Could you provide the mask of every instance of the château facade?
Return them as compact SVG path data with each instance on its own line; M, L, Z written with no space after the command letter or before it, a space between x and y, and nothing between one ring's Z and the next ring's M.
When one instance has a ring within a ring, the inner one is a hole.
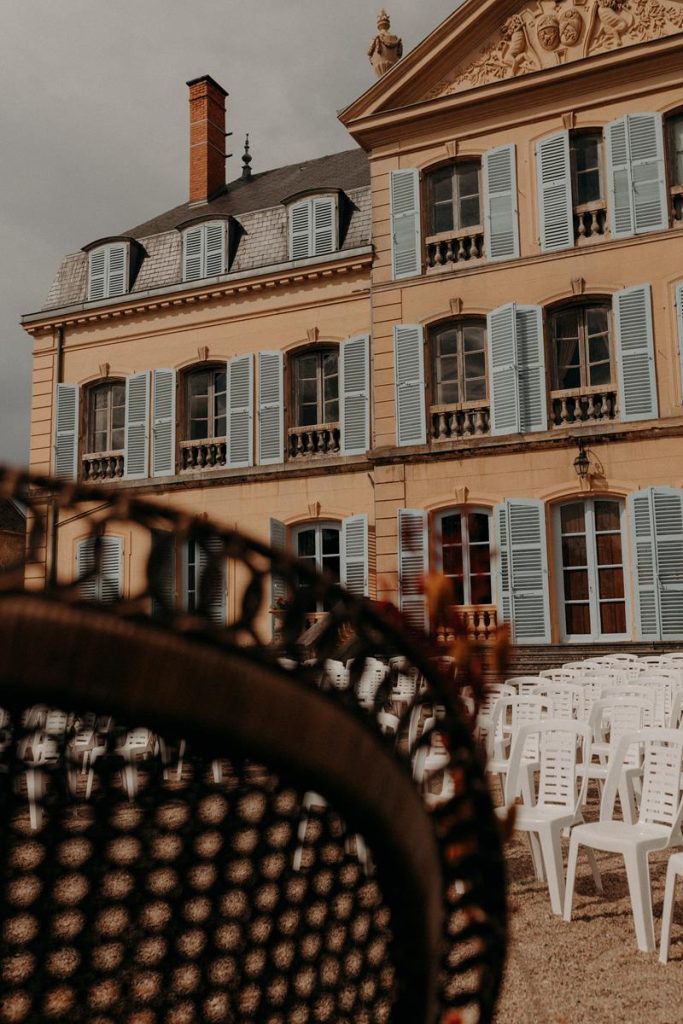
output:
M34 344L31 468L145 494L249 532L334 571L351 590L399 603L416 624L429 615L420 582L430 570L448 575L472 634L485 640L500 621L511 621L519 644L683 640L683 25L683 2L642 0L469 0L339 116L360 149L254 175L246 158L242 178L224 185L225 91L208 76L190 83L190 201L116 237L96 240L62 262L44 309L22 318ZM91 596L136 592L148 555L132 531L109 537L101 577L87 581ZM55 564L64 579L84 570L93 556L84 521L52 529L44 560L27 570L37 582ZM177 551L168 582L174 601L193 608L201 551ZM234 614L243 580L229 563L214 608L217 621ZM271 605L285 598L274 580Z

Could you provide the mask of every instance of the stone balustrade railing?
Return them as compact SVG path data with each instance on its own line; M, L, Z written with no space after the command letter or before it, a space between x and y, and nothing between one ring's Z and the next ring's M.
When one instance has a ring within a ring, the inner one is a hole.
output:
M227 442L225 438L210 439L187 441L180 441L180 471L185 472L226 466L227 460Z
M461 263L476 262L484 259L484 236L483 227L479 225L471 228L440 233L426 238L426 256L428 270L442 270Z
M593 202L582 204L574 207L574 221L575 239L579 245L599 240L601 236L605 236L607 232L607 204L605 200L598 200Z
M431 429L432 440L439 441L485 435L490 432L490 410L488 405L471 404L464 406L434 406L430 407Z
M340 423L330 423L303 427L291 427L288 431L288 452L289 458L301 458L319 455L338 454L340 450Z
M609 386L603 389L592 388L555 391L551 393L551 422L553 427L559 427L579 423L596 422L615 419L617 411L617 400L616 391Z
M497 629L497 607L487 605L473 606L463 605L454 607L454 611L459 618L468 638L477 642L494 642ZM451 644L457 639L457 631L451 626L441 626L436 628L436 639L439 644Z
M125 465L125 451L112 451L114 452L84 454L81 461L82 469L82 479L87 482L104 483L108 481L118 480L123 477Z

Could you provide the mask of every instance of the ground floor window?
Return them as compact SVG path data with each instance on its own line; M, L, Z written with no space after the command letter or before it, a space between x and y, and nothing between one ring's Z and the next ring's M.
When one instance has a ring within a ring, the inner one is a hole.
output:
M592 499L563 503L556 511L555 527L558 538L558 552L563 639L570 640L577 638L596 640L604 638L624 638L627 633L627 616L624 573L622 528L623 506L620 501L604 499Z
M312 569L318 571L329 570L337 581L341 579L341 525L337 523L327 523L305 524L293 529L293 553ZM302 580L299 589L303 595L305 611L311 613L330 611L331 597L324 601L319 601Z
M452 510L440 514L436 521L437 538L436 542L438 570L451 580L455 601L459 605L485 605L493 603L491 566L491 515L489 511L481 510L470 511Z

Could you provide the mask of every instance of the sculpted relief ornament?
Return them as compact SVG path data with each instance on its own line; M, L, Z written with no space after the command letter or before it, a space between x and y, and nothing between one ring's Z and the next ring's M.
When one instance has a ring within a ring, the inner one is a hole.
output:
M519 13L512 16L503 24L496 38L480 51L475 59L459 66L433 89L427 98L443 96L611 50L618 47L658 38L683 30L683 0L536 0Z

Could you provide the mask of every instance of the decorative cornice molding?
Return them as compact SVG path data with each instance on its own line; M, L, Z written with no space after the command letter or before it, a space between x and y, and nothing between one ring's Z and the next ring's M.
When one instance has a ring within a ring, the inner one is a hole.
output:
M672 35L683 30L683 3L679 0L534 0L506 20L495 35L474 58L461 63L428 93L427 99L438 98L490 83L520 76L628 46Z

